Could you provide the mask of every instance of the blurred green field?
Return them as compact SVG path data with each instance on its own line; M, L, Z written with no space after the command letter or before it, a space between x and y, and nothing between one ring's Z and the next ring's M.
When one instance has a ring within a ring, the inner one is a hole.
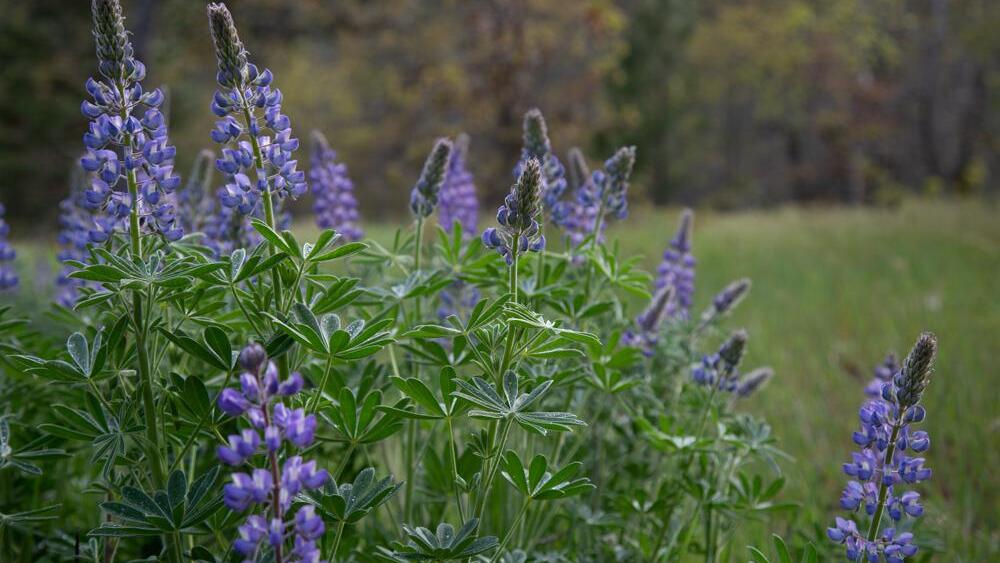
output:
M1000 226L994 206L978 201L946 202L911 201L897 209L843 208L787 209L733 214L698 213L693 248L698 260L696 309L704 307L715 292L734 278L746 276L754 280L752 295L736 313L728 326L747 328L751 336L749 365L773 365L777 379L744 407L766 416L783 446L798 461L788 465L789 485L784 498L801 502L806 510L796 524L832 521L844 479L839 467L853 449L850 436L872 367L890 350L904 354L922 329L937 332L941 347L938 368L927 395L928 418L925 424L933 443L927 457L936 475L922 491L928 508L922 523L921 542L930 538L948 553L942 560L993 561L1000 553L1000 480L995 475L1000 457L996 354L1000 351L1000 281ZM627 224L614 225L609 233L629 253L643 254L646 266L653 270L676 225L678 210L635 209ZM38 246L15 240L23 254L22 274L42 261ZM24 301L42 300L49 288L39 278L37 286L25 288ZM370 234L383 241L391 236L389 227L369 226Z

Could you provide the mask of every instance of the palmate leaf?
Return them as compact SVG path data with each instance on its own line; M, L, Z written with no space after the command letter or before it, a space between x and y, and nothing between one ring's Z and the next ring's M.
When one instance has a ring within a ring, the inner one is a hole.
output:
M502 474L506 480L525 496L533 500L550 500L571 497L594 489L596 487L586 478L574 478L582 465L580 462L574 462L553 473L549 471L548 462L545 456L539 454L534 457L526 469L515 451L508 450L503 458L504 470Z
M42 469L29 460L67 456L65 450L39 447L48 439L43 437L35 440L18 449L14 449L11 440L11 434L7 416L0 416L0 470L10 467L30 475L42 475Z
M321 416L326 419L343 438L343 441L354 444L367 444L380 441L399 431L403 425L400 414L410 402L406 399L402 399L390 407L382 407L381 402L381 391L373 391L364 396L359 402L353 390L347 387L343 387L336 402L322 409Z
M27 531L31 531L40 522L51 520L55 520L58 516L52 513L62 507L60 505L52 505L47 507L16 513L8 514L0 513L0 530L6 527L14 528Z
M334 521L354 524L383 504L401 487L402 483L394 483L391 475L379 480L375 480L375 469L370 467L361 471L352 483L338 484L331 479L323 488L298 495L297 500L311 504L325 517Z
M490 551L498 546L498 539L494 536L477 538L475 534L479 524L479 519L471 518L457 532L450 524L444 523L439 524L435 532L423 527L412 528L408 525L403 525L404 532L409 540L407 544L395 544L393 552L389 555L397 561L448 561L468 558Z
M116 518L119 522L106 522L87 534L92 537L126 537L159 535L183 530L187 533L201 532L201 525L223 505L221 494L208 495L218 478L219 467L215 466L189 485L185 473L179 469L173 471L168 478L167 490L154 491L152 495L136 487L126 486L121 489L120 500L100 503L104 512Z
M528 409L551 387L552 381L547 381L535 387L531 392L520 394L517 374L509 372L504 376L502 397L491 384L480 378L474 377L471 382L456 378L454 382L458 388L452 395L466 400L479 408L468 411L472 418L501 420L510 419L526 430L544 435L551 431L571 431L574 426L586 426L585 422L571 413L538 411L534 412Z

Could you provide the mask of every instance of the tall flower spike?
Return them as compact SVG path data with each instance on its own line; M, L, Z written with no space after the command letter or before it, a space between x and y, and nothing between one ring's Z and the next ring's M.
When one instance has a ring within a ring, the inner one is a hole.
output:
M830 539L845 546L848 560L899 563L918 552L911 533L897 533L896 524L905 517L917 518L924 513L919 493L912 491L900 492L900 487L929 479L932 471L924 467L924 458L909 455L928 451L930 441L927 432L912 430L911 425L923 421L927 411L919 404L929 379L936 354L937 342L933 334L926 333L921 335L900 369L890 377L881 377L887 362L880 365L876 373L881 384L880 396L870 400L860 409L859 416L861 428L853 434L853 441L862 449L852 455L852 460L842 466L844 473L850 478L840 498L840 504L843 509L856 513L862 508L870 520L865 534L854 519L836 518L835 526L826 530ZM880 532L885 514L893 525Z
M86 203L86 193L90 175L81 168L75 167L71 172L70 193L60 204L58 242L60 248L57 258L63 264L71 261L82 262L87 258L88 251L87 247L91 240L90 231L106 219L100 211L92 211ZM68 276L77 269L65 264L56 279L57 290L56 302L67 308L74 306L79 296L79 289L89 283Z
M254 511L239 528L239 535L232 548L248 560L257 561L260 554L269 553L275 561L319 562L319 551L314 541L324 533L324 524L311 505L301 506L293 515L291 511L294 497L304 490L321 488L329 481L329 474L313 461L304 461L300 455L281 455L307 448L313 441L316 428L316 415L306 415L303 409L289 409L281 402L282 398L297 394L303 387L302 376L295 372L284 382L278 382L278 369L268 360L264 347L252 342L239 353L239 365L245 370L240 377L240 389L227 388L219 395L217 403L221 411L231 416L246 418L250 426L228 437L228 444L217 448L218 456L222 462L232 466L241 466L259 455L264 456L266 466L232 474L232 482L224 487L223 501L233 511L242 512L250 509Z
M592 200L594 189L592 181L593 177L582 151L575 147L569 151L569 179L573 192L571 197L558 203L553 215L566 236L568 244L572 248L579 247L591 232L594 226L598 209ZM604 237L603 230L597 236L598 242L603 242Z
M509 265L513 264L515 256L527 251L538 252L545 247L545 237L541 235L537 218L541 212L541 190L540 167L538 160L532 159L525 164L521 175L505 199L505 203L498 209L497 218L500 227L486 229L482 235L482 241L487 247L495 249L504 257Z
M439 223L445 230L450 231L456 222L461 226L463 237L467 239L476 236L477 228L479 204L472 175L468 170L466 164L469 146L469 136L463 133L456 139L449 163L447 173L440 194L440 206L438 212Z
M610 214L621 220L627 216L627 191L636 156L635 147L621 147L612 157L605 161L604 169L593 172L590 184L578 194L578 208L580 213L593 215L594 221L587 229L587 235L595 232L600 236L606 227L606 216Z
M213 210L214 195L211 189L212 185L213 169L212 164L215 158L215 153L206 149L200 151L194 162L185 187L180 192L180 218L185 230L192 232L202 232Z
M660 330L667 315L669 304L673 299L674 288L669 285L658 290L654 295L648 306L636 319L634 329L630 329L623 334L622 343L627 346L632 346L640 348L646 356L652 356L659 339Z
M567 186L564 167L552 150L547 127L543 114L538 108L532 108L526 112L523 122L523 146L520 159L514 170L515 179L520 177L526 163L531 159L535 159L539 162L541 170L541 197L544 208L553 218L556 223L560 222L557 213L562 209L559 204Z
M727 314L741 302L749 292L752 284L750 279L746 278L742 278L731 283L727 286L714 297L711 306L704 311L700 324L702 327Z
M735 332L722 344L717 352L703 357L700 363L692 367L692 378L695 383L705 386L716 387L720 390L728 392L738 392L740 385L740 375L737 369L745 353L748 336L746 332L742 329Z
M663 260L658 268L656 284L656 288L673 287L675 291L673 298L667 307L667 315L672 318L679 319L687 319L693 299L696 261L691 252L691 234L693 218L693 212L689 209L685 209L681 217L681 221L676 233L663 254Z
M313 208L317 224L320 228L337 230L346 241L355 241L363 238L363 233L358 224L359 220L358 205L354 193L354 186L347 173L347 168L345 164L337 162L337 154L330 146L326 138L318 131L313 130L312 137L311 167L309 175L314 201Z
M140 82L145 78L145 66L135 58L118 0L92 0L92 9L94 32L100 77L87 79L86 88L92 100L82 102L81 111L91 122L83 140L88 152L80 161L82 167L93 176L84 200L89 208L100 212L104 217L89 233L92 242L104 243L114 231L130 228L126 219L134 209L139 218L139 228L160 234L168 240L177 240L184 233L177 218L174 192L181 180L173 171L174 147L169 144L165 117L158 108L165 98L160 90L144 91ZM135 187L135 194L130 193L130 185Z
M304 173L298 170L293 154L300 144L293 135L290 120L281 110L282 95L279 89L270 87L274 77L269 70L258 71L257 67L248 61L248 54L239 38L232 16L223 3L213 3L208 5L208 15L218 66L217 80L220 87L215 94L210 108L219 119L211 134L212 140L223 146L221 157L216 160L216 166L226 177L227 181L219 197L224 206L237 209L241 215L261 216L270 221L279 211L283 197L300 197L307 189Z
M444 181L450 156L453 148L452 142L444 137L436 141L434 146L425 161L421 174L411 192L410 207L416 217L425 218L431 215L438 203L441 187Z
M6 209L4 205L0 202L0 291L9 290L15 288L18 284L19 279L13 268L12 264L16 256L16 252L8 240L9 232L9 226L4 219Z

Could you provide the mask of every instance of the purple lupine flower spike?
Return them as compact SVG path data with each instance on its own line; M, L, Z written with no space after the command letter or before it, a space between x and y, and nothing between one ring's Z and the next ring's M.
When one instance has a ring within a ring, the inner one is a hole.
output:
M57 258L61 263L72 261L84 262L88 254L87 247L90 242L89 232L96 218L85 202L85 193L88 181L87 174L82 169L75 167L71 173L70 192L67 198L60 202L59 224L60 228L57 239L60 248ZM57 289L56 300L59 305L69 308L74 306L79 297L79 290L86 285L85 281L68 277L76 268L64 264L56 280Z
M921 336L900 368L891 354L876 370L876 383L880 384L880 391L859 410L861 429L853 433L853 441L862 449L852 454L852 460L841 467L850 478L841 496L841 507L854 513L862 507L871 520L860 530L854 519L836 518L835 526L826 530L829 539L844 545L848 559L900 563L918 552L911 533L897 533L895 526L878 533L886 515L891 523L898 523L906 517L917 518L925 512L918 492L912 491L899 492L902 484L912 484L931 478L931 470L924 467L925 459L909 455L926 451L930 445L927 432L913 431L910 425L922 421L926 413L920 402L932 372L937 346L935 335L926 333Z
M692 380L697 384L709 387L713 387L726 392L738 392L740 384L740 375L737 369L745 353L747 338L747 333L743 330L737 330L720 347L717 352L703 357L700 363L695 365L691 371Z
M691 253L691 237L693 217L693 212L689 209L685 209L681 217L681 221L676 234L663 254L663 260L657 270L656 288L673 287L675 291L672 299L667 305L667 314L670 318L686 320L689 316L689 312L693 299L696 260Z
M438 204L441 188L446 176L449 161L453 146L450 140L442 138L436 141L434 146L426 159L420 176L411 191L410 208L415 216L422 219L431 215Z
M279 212L283 198L296 198L307 191L304 172L298 170L293 154L300 142L293 135L289 118L282 113L282 92L271 86L273 76L269 69L260 70L248 60L248 54L240 39L230 12L222 2L208 5L208 15L218 66L217 81L220 87L214 95L210 110L220 118L211 134L212 140L224 146L215 166L226 176L226 183L220 192L220 200L225 207L236 209L240 215L262 216L262 198L270 200L274 213Z
M559 223L558 212L562 209L560 203L567 186L564 167L552 149L545 120L541 111L535 107L525 113L523 124L523 145L520 159L513 171L515 179L520 177L527 162L532 159L538 160L541 170L540 183L541 201L545 212L558 224Z
M186 184L183 189L179 191L179 215L181 223L187 232L203 232L214 210L215 197L212 189L213 165L215 158L215 153L207 149L199 152L194 162Z
M874 370L874 377L864 389L865 395L873 399L881 398L881 390L884 384L892 380L893 376L899 371L899 365L898 360L895 354L890 353L886 357Z
M538 218L541 213L541 192L540 165L537 160L531 159L525 164L521 175L505 199L505 203L498 209L497 218L500 227L486 229L482 235L483 245L494 249L506 259L508 265L512 265L514 256L527 251L538 252L545 247L545 238L540 233Z
M239 390L232 388L224 389L218 399L219 408L231 416L246 416L251 426L229 437L227 445L217 448L218 456L223 463L234 466L252 463L255 457L262 454L264 466L232 474L232 482L224 487L223 501L233 511L255 510L240 527L233 549L250 560L255 560L267 544L278 561L318 561L318 553L314 541L324 533L324 524L312 506L303 506L291 514L292 499L301 491L323 487L331 479L326 470L318 468L315 461L304 461L301 456L283 454L308 447L314 439L316 427L316 415L307 415L303 409L288 409L281 400L302 390L302 376L296 372L284 381L279 381L278 371L260 344L252 343L241 351L238 358L240 366L245 370L240 376Z
M648 307L636 318L635 327L625 332L622 337L622 343L627 346L639 347L647 357L652 356L659 339L660 331L668 310L668 305L673 298L674 288L669 285L658 290L652 299Z
M0 291L9 290L17 287L19 279L13 268L12 263L16 257L16 253L13 247L9 242L8 238L10 230L9 225L5 222L4 217L6 213L6 207L0 202Z
M89 233L91 242L104 243L113 232L129 228L127 218L134 209L140 218L140 228L156 233L171 241L179 239L184 231L177 217L177 201L174 193L181 180L173 171L173 161L176 151L169 143L165 119L159 108L165 98L160 90L144 91L141 83L145 76L145 65L135 59L119 0L91 0L97 54L99 61L99 77L87 79L86 87L91 99L82 103L81 111L91 122L83 140L88 152L80 161L81 165L93 177L84 199L90 209L99 210L104 216ZM136 189L135 198L129 193L126 180L135 182Z
M363 232L358 225L359 221L358 205L354 193L354 186L347 173L346 165L337 161L337 155L323 135L317 131L312 132L312 143L311 166L309 177L315 202L313 207L318 227L325 229L334 229L347 241L355 241L363 238Z
M746 296L749 292L752 284L748 278L742 278L731 283L727 286L714 297L712 303L703 313L699 325L699 329L704 327L717 320L723 317L735 308Z
M456 222L462 227L463 238L468 239L474 237L477 231L478 213L479 205L473 178L466 165L469 146L469 136L461 133L456 140L449 162L446 176L441 188L438 216L439 224L446 230L450 232Z
M553 214L566 236L568 244L572 248L579 247L590 234L595 222L598 209L589 200L593 191L592 175L582 151L575 147L569 151L569 184L573 191L571 197L559 203L557 209ZM604 229L597 236L597 242L604 242Z

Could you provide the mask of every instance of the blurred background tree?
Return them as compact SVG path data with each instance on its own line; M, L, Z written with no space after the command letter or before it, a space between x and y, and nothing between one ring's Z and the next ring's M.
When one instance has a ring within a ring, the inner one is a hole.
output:
M791 201L886 202L908 191L969 192L996 188L1000 179L998 121L1000 74L1000 8L990 0L527 0L297 0L235 0L230 3L251 52L261 65L272 67L299 137L306 141L310 127L322 129L347 165L359 189L363 216L372 220L401 212L423 156L437 135L471 134L470 165L486 201L498 201L508 187L520 144L520 115L534 105L544 110L558 152L580 145L595 163L625 142L639 145L639 188L654 204L707 202L721 207L761 206ZM0 164L0 200L7 202L11 221L52 228L56 201L64 196L86 123L78 111L85 78L94 71L88 2L0 0ZM201 147L211 146L209 101L214 85L214 66L202 1L184 0L125 0L125 9L140 57L147 62L151 84L168 84L172 138L178 146L181 174Z

